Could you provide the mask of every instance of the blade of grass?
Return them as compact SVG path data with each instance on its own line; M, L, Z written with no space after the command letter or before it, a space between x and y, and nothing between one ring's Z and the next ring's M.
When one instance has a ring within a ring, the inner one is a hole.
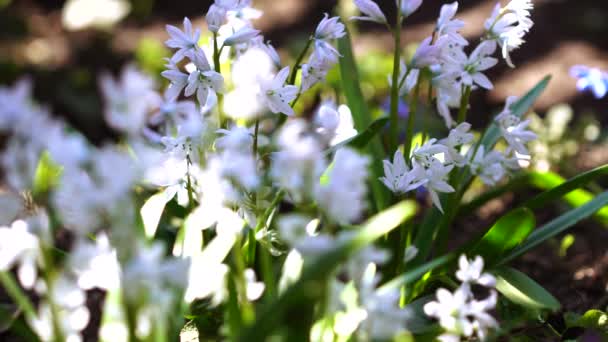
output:
M519 246L514 249L499 261L497 265L502 265L520 256L536 246L566 230L582 220L592 215L603 207L608 204L608 190L596 197L592 200L579 207L569 211L532 232L526 240Z
M347 29L347 34L338 40L338 49L341 55L339 66L341 75L340 79L347 103L351 111L355 127L360 133L372 124L372 119L360 86L356 62L353 55L352 46L350 35ZM385 208L389 205L390 195L384 187L377 179L383 175L382 157L386 155L384 148L379 138L376 135L369 143L367 149L368 154L372 156L371 170L373 175L370 182L375 205L378 212Z

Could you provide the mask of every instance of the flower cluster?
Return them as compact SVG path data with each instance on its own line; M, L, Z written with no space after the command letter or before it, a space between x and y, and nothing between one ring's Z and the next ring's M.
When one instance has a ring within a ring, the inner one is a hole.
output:
M507 146L502 150L486 148L476 139L466 118L469 94L479 88L492 89L492 82L483 74L499 62L494 56L499 45L508 64L512 64L509 53L520 46L531 25L529 0L513 0L503 8L498 4L486 24L483 40L469 53L465 52L469 43L460 33L465 22L455 18L459 3L443 5L432 35L423 40L409 61L397 57L391 85L394 100L408 96L414 109L421 83L427 81L449 132L443 139L428 138L412 148L412 130L403 149L376 137L377 131L357 132L350 109L337 97L324 100L309 116L297 113L294 107L303 93L316 91L342 56L335 43L348 33L338 17L323 16L293 66L283 65L279 54L253 25L262 14L247 0L215 0L205 16L208 30L202 31L185 17L182 27L167 25L166 45L172 52L162 73L163 85L129 64L118 77L105 73L99 77L104 119L121 136L118 142L95 146L33 101L30 82L24 79L11 87L0 88L0 134L8 138L0 160L7 192L0 199L8 210L0 215L0 273L15 271L21 287L36 292L41 304L26 310L26 320L41 339L78 341L89 320L86 291L99 288L107 294L100 334L102 340L165 340L181 328L177 318L187 305L226 312L229 322L214 328L230 340L242 333L234 330L252 324L257 299L271 300L299 280L304 271L328 252L353 254L324 277L323 301L315 307L316 318L310 334L314 340L387 339L408 331L411 315L400 287L385 287L381 280L398 274L418 253L405 228L393 249L360 243L360 223L374 214L381 215L386 203L369 204L378 193L391 197L381 184L400 196L424 187L436 207L443 212L440 194L462 191L454 179L458 170L476 175L487 185L494 185L529 155L526 144L535 138L512 96L494 122ZM437 301L425 305L425 313L436 318L445 329L444 340L476 336L482 340L497 323L487 312L496 305L496 292L483 300L474 299L471 284L493 287L494 279L484 272L481 257L471 261L462 256L456 277L463 283L453 294L443 288L437 292ZM363 15L355 18L391 26L377 4L369 0L353 0ZM421 6L422 0L398 0L400 20L411 15ZM366 153L360 141L373 138L380 152ZM395 151L392 160L384 160L384 177L379 166L387 151ZM274 273L276 263L283 263L277 284ZM459 108L458 120L452 119L452 108ZM57 246L62 246L64 257L56 257ZM392 218L376 220L386 226Z
M503 8L497 5L493 14L486 22L487 35L468 56L464 49L470 44L459 32L464 26L464 21L455 18L458 7L458 2L443 5L433 34L422 41L408 64L402 62L399 87L401 96L408 95L419 82L420 69L427 68L432 72L432 83L436 91L437 112L443 117L448 128L453 127L446 138L439 140L431 139L411 151L396 151L392 162L384 160L385 176L380 179L393 193L402 194L424 186L428 189L434 204L439 210L443 211L438 194L454 192L454 187L447 182L452 169L466 167L481 178L487 185L494 185L508 172L519 168L518 160L530 158L525 144L537 137L527 127L529 123L512 114L512 108L517 98L509 97L504 109L495 119L508 146L504 152L485 150L482 145L472 149L474 137L470 132L471 125L459 117L456 128L450 111L451 107L459 108L459 115L466 112L466 104L462 103L463 99L467 101L471 91L477 88L492 89L493 85L483 72L496 65L498 61L493 56L497 44L503 47L503 55L511 65L508 52L520 45L524 34L533 25L529 18L531 6L530 1L513 1ZM358 1L360 10L371 18L377 18L381 12L376 13L376 5L370 1ZM411 4L410 0L401 4Z
M496 281L492 275L483 272L484 263L482 258L478 256L471 261L463 254L459 260L459 269L456 273L456 278L461 281L460 286L453 292L443 288L438 289L436 293L436 301L432 301L424 305L424 312L428 315L437 319L445 332L438 339L445 342L460 341L461 337L468 338L475 336L482 341L488 337L488 332L498 326L497 321L488 313L496 307L497 295L494 288ZM480 301L476 299L471 287L473 285L480 285L490 289L490 295Z

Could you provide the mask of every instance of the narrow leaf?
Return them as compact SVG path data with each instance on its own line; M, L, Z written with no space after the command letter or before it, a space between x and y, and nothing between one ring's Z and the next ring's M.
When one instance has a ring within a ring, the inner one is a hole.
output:
M342 56L339 60L340 74L341 84L349 107L351 111L355 127L360 133L372 124L372 119L369 113L369 109L366 102L360 87L360 83L357 70L357 65L353 53L350 35L348 32L345 36L339 39L337 43L339 52ZM373 175L371 178L371 191L377 211L380 211L388 206L390 198L388 191L377 179L383 175L382 156L387 155L378 136L372 137L367 146L367 153L372 156L371 170Z
M608 175L608 165L604 165L576 176L567 181L559 175L551 171L545 172L530 172L530 182L535 187L544 190L548 190L527 201L523 205L533 210L542 208L553 200L563 197L566 202L574 207L578 207L585 203L590 201L595 195L581 188L590 182L602 176ZM604 224L608 224L608 207L604 207L598 211L596 215Z
M433 259L433 260L419 266L415 267L410 270L405 272L399 276L395 278L381 286L378 290L380 294L384 293L389 291L411 283L417 280L429 271L441 266L455 259L456 254L452 253Z
M528 238L519 246L514 249L501 259L499 264L503 264L525 253L536 246L566 230L582 220L592 215L603 207L608 204L608 191L606 191L596 197L592 200L577 208L569 211L532 232Z
M506 297L515 303L531 309L549 309L555 311L560 308L560 302L545 289L536 282L523 273L511 268L501 268L494 271L496 278L496 289Z
M471 250L468 254L473 255L481 255L486 263L486 265L491 265L498 260L498 258L518 245L531 233L535 226L535 218L533 212L526 208L520 208L514 210L503 216L497 221Z

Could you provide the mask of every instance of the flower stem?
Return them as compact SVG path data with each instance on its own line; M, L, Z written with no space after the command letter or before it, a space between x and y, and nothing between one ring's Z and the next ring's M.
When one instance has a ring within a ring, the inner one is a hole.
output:
M464 92L461 98L461 101L459 110L457 118L457 122L458 124L462 123L466 121L467 111L468 109L471 92L471 86L466 86L464 90Z
M221 70L220 57L222 50L224 46L220 49L218 48L217 37L217 33L213 32L213 57L214 67L214 71L221 74ZM221 128L223 127L223 119L221 109L223 106L223 94L217 92L217 96L218 104L217 102L218 118L218 127ZM205 106L202 103L201 106Z
M312 43L313 39L314 38L310 37L307 42L303 50L302 50L300 54L297 58L295 63L290 71L290 75L288 79L288 83L292 85L295 84L296 76L297 78L297 73L301 63L309 49Z
M401 0L399 0L397 5L395 26L393 30L394 42L394 49L393 68L392 83L390 101L390 114L389 118L390 122L390 142L391 150L396 150L399 144L398 137L399 133L398 116L399 85L400 63L400 53L401 31Z
M255 261L256 249L256 230L250 229L248 233L248 246L247 250L248 252L247 261L249 265L253 265ZM252 147L252 153L257 165L258 136L259 130L259 119L256 119L254 131L254 137ZM253 206L257 212L257 194L256 190L254 190L251 197L252 198Z
M0 271L0 282L5 290L8 294L23 311L27 319L32 319L36 318L36 310L27 296L21 289L18 285L11 273L4 271Z
M406 136L404 150L404 154L405 160L409 163L413 140L413 131L418 102L419 92L420 86L420 82L418 81L414 89L410 102L410 106L408 116Z

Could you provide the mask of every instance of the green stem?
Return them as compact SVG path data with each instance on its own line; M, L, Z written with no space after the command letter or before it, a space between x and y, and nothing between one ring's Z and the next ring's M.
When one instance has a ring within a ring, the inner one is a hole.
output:
M466 86L464 90L464 92L461 98L461 101L459 110L457 118L457 123L459 124L465 122L467 114L469 103L471 92L471 86Z
M404 157L407 162L410 163L410 156L412 148L413 138L413 134L415 118L417 110L420 82L418 81L415 87L414 92L410 101L410 105L408 117L406 136L404 150Z
M429 78L428 84L427 97L427 105L430 111L432 112L431 108L433 108L433 95L432 93L433 89L432 82ZM428 137L428 132L427 121L423 119L423 129L422 142L420 143L424 144Z
M395 28L393 29L394 43L393 70L390 103L390 114L389 118L390 122L390 142L391 150L396 150L399 144L398 104L399 96L400 53L401 31L401 11L399 10L401 6L401 0L399 0L397 10Z
M249 265L253 265L255 261L256 249L256 231L250 229L248 233L248 245L247 262ZM259 130L259 119L256 119L254 131L254 137L252 147L252 152L253 156L257 163L258 138ZM257 192L254 190L252 194L252 201L255 209L257 212Z
M22 290L19 286L10 272L0 271L0 282L7 293L9 295L25 314L26 318L29 320L36 318L37 314L35 309L33 305L27 296Z
M307 42L304 49L302 50L300 54L297 58L295 63L290 71L290 75L288 79L288 83L292 85L295 84L296 76L297 78L297 73L301 63L309 49L313 41L313 37L310 37Z
M217 33L213 32L213 55L214 67L214 71L221 74L221 70L220 57L222 50L224 46L220 49L218 49L217 38ZM217 95L218 104L217 102L218 118L218 125L220 129L224 126L223 122L223 118L221 110L223 107L223 94L218 92ZM201 104L202 107L205 104Z

